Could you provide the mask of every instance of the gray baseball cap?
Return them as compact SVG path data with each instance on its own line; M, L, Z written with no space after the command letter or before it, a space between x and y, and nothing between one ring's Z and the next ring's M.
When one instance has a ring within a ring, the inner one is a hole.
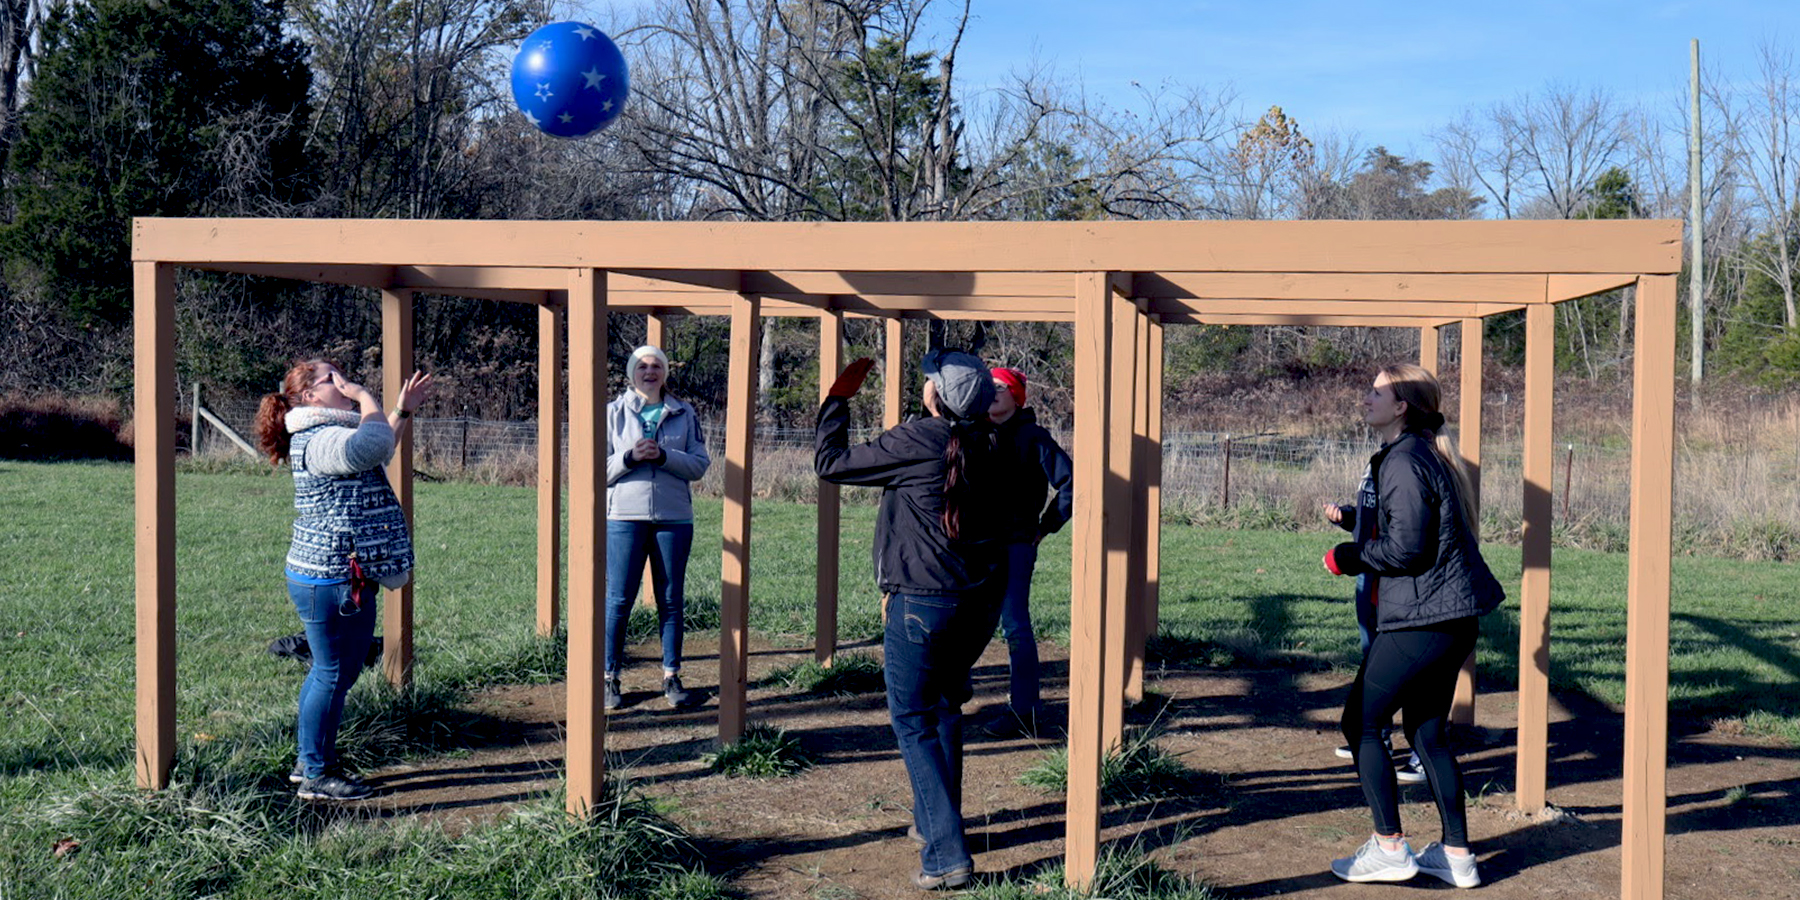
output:
M972 421L985 416L994 399L995 389L990 371L980 358L960 350L938 349L926 354L921 363L923 374L935 384L940 408L945 417L957 421Z

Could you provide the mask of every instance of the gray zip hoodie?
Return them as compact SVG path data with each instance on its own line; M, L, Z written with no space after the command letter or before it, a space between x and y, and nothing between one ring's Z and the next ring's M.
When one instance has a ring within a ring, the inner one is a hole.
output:
M710 464L703 428L693 407L666 393L662 396L665 412L654 434L646 435L639 414L646 402L643 396L629 388L607 406L609 449L607 464L607 518L623 520L669 522L689 521L693 518L690 483L702 477ZM646 436L656 439L663 452L658 459L644 462L630 459L633 445Z

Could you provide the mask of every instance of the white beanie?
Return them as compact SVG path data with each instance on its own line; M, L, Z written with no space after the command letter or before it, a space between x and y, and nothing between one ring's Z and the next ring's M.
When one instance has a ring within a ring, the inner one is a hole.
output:
M669 362L665 353L658 347L646 344L637 348L631 353L627 366L627 376L634 372L641 358L648 356L653 357L660 361L666 372L669 367Z

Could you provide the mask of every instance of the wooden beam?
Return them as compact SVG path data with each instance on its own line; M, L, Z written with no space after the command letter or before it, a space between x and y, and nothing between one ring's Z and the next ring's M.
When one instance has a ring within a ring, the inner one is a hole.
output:
M1159 300L1151 304L1150 311L1166 315L1186 314L1207 317L1218 315L1304 317L1357 317L1365 320L1391 318L1429 319L1466 316L1486 316L1523 308L1523 303L1475 303L1447 301L1337 300L1278 300L1241 299ZM983 302L995 302L984 298Z
M1437 326L1424 326L1419 329L1420 340L1419 365L1435 377L1438 373L1439 367L1439 355L1441 336Z
M652 312L645 315L645 335L644 344L665 350L666 330L666 316L659 312ZM647 555L640 580L639 605L654 609L656 606L655 589L654 564ZM665 387L668 375L673 373L665 373Z
M1130 404L1131 468L1129 481L1130 501L1123 507L1128 516L1128 567L1125 578L1125 611L1123 649L1124 678L1123 701L1130 706L1140 703L1144 696L1145 656L1147 635L1145 612L1149 561L1147 552L1149 501L1149 408L1154 401L1150 380L1151 317L1141 314L1135 316L1134 383Z
M815 635L815 660L828 668L834 660L838 631L838 603L840 540L840 485L822 480L817 480L817 543ZM822 405L838 373L843 367L843 319L841 314L828 314L820 318L818 381L819 400Z
M1676 323L1677 296L1674 276L1645 277L1638 283L1635 334L1626 678L1622 860L1622 897L1626 900L1661 900L1664 892L1664 847L1666 834L1671 524L1673 487Z
M162 789L168 785L176 747L176 595L175 398L175 282L173 266L138 260L134 265L134 470L135 524L134 539L136 679L136 781L141 788Z
M187 267L203 270L308 282L334 284L375 289L387 287L393 283L393 267L360 265L324 265L300 263L277 264L249 262L191 265Z
M1523 466L1524 491L1522 545L1523 575L1520 600L1520 672L1519 679L1516 798L1519 809L1533 813L1543 808L1546 800L1548 721L1548 671L1549 663L1553 447L1554 307L1540 303L1527 308Z
M561 303L546 303L539 307L537 459L537 561L536 634L543 638L554 635L561 618L560 601L562 482L561 436L563 420L563 336L565 300Z
M1616 274L1594 275L1548 275L1546 298L1548 302L1556 303L1630 286L1638 282L1636 275Z
M1386 301L1524 304L1543 301L1544 276L1536 274L1503 275L1463 274L1436 275L1269 272L1160 272L1140 272L1133 277L1133 296L1153 300L1233 300L1247 298L1265 300Z
M1469 499L1475 521L1480 524L1481 461L1483 378L1483 321L1479 319L1464 319L1461 324L1461 342L1459 450L1469 478L1472 495ZM1460 670L1451 711L1451 723L1470 727L1475 721L1477 652L1472 649Z
M851 223L600 222L202 218L190 219L139 218L133 220L133 260L164 260L180 264L235 262L327 264L855 271L1023 272L1156 271L1472 274L1492 273L1673 273L1679 271L1683 224L1677 220L1378 222L1358 221Z
M605 423L608 330L606 301L607 273L599 270L578 269L571 272L568 291L569 427L569 576L567 710L567 811L582 818L596 808L604 792L604 748L606 720L603 704L606 546L606 485L604 470L609 445Z
M1418 328L1435 326L1444 322L1441 318L1424 316L1376 317L1357 315L1292 315L1272 314L1260 315L1159 313L1166 324L1205 324L1229 326L1306 326Z
M1131 300L1115 292L1109 303L1112 330L1108 363L1110 370L1110 400L1107 406L1108 471L1105 492L1106 593L1103 660L1106 680L1102 704L1102 746L1108 753L1122 746L1124 702L1128 685L1126 656L1131 614L1129 579L1132 575L1133 478L1135 441L1133 420L1137 391L1137 334L1140 314Z
M1145 492L1141 516L1145 523L1145 575L1143 605L1143 632L1146 638L1159 634L1161 512L1162 508L1161 486L1163 471L1163 412L1165 381L1165 340L1163 324L1158 316L1152 315L1146 319L1149 340L1146 359L1147 385L1145 392L1146 408Z
M902 320L895 318L885 320L884 333L885 364L883 368L884 402L883 429L891 429L900 423L903 412L905 376L904 359L904 326Z
M383 396L391 409L397 406L402 387L414 369L414 304L410 291L383 290L381 296ZM383 612L383 672L389 683L397 688L411 684L414 656L413 615L414 583L410 581L399 589L386 590ZM414 427L401 429L392 460L386 469L390 484L400 504L409 529L417 535L413 506L413 469Z
M726 427L721 592L719 745L723 746L741 738L746 725L748 612L750 591L750 549L752 514L753 454L756 412L760 330L759 301L754 295L740 295L731 317Z
M398 265L393 268L390 286L432 292L443 292L459 290L483 290L537 292L566 290L569 279L568 269L562 268L540 267L447 265L439 266ZM620 286L612 284L613 276L609 275L609 293Z
M1110 400L1110 373L1107 363L1111 337L1111 287L1107 273L1091 272L1074 277L1077 308L1074 339L1075 408L1084 414L1075 417L1072 454L1075 468L1074 514L1072 542L1070 648L1065 859L1065 879L1070 886L1084 887L1095 875L1101 822L1100 775L1104 752L1101 711L1107 691L1103 677L1107 547L1105 543L1105 488L1108 475L1107 407Z

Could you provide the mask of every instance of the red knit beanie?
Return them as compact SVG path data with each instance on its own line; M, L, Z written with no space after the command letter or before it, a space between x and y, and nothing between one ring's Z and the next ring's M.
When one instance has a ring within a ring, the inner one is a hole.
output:
M1017 406L1024 407L1027 402L1026 378L1023 373L1016 369L1004 367L992 367L990 371L994 380L1004 385L1012 396Z

